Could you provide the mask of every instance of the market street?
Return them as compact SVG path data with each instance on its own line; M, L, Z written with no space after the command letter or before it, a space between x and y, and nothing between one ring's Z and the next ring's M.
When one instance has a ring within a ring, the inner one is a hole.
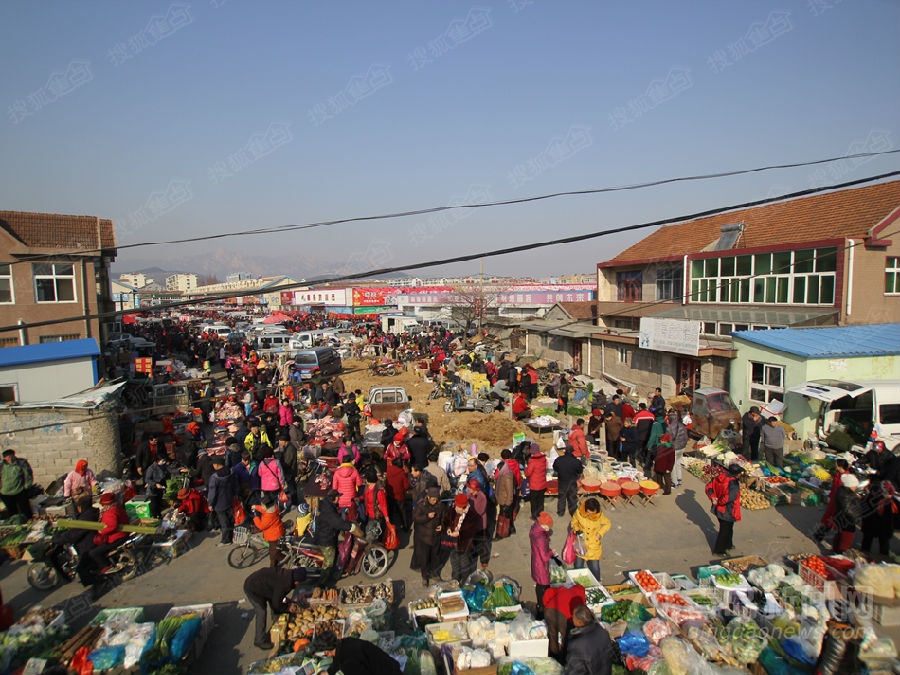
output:
M242 582L249 572L230 568L225 561L229 549L214 546L219 537L197 532L188 551L169 565L155 569L106 593L94 604L76 581L45 594L28 587L25 577L26 562L12 561L0 566L0 577L5 601L13 605L17 616L33 605L62 607L73 630L82 627L103 607L144 606L147 620L160 620L171 606L213 602L215 607L215 627L199 661L190 668L197 675L245 672L247 666L266 655L253 646L252 613L242 593ZM715 536L715 527L700 480L685 472L685 485L670 497L656 496L654 506L620 504L608 512L613 528L604 539L603 582L607 584L622 582L626 571L640 568L687 574L714 559L710 546ZM789 553L818 553L818 549L805 533L811 531L821 514L821 509L798 506L782 506L758 511L744 511L743 521L735 527L735 556L756 554L772 562ZM494 543L494 555L489 568L495 576L505 574L523 585L522 601L533 603L534 587L530 577L530 559L528 537L528 508L519 513L516 536ZM412 547L404 547L385 577L408 584L397 598L394 627L397 632L409 632L405 604L423 593L419 574L408 569ZM555 518L556 499L548 499L547 506L555 521L552 543L556 551L562 549L568 518ZM362 575L342 580L340 586L369 582ZM893 628L889 634L897 640L900 632ZM895 536L893 550L900 550Z

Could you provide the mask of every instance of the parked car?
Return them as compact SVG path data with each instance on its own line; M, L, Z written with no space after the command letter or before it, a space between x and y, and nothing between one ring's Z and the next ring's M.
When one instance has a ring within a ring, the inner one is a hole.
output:
M327 376L339 373L342 369L342 361L338 352L330 347L313 347L315 348L300 350L294 356L294 365L299 372L302 380L312 379L315 375L323 375Z
M396 419L399 414L410 407L411 398L403 386L377 386L370 389L367 399L366 407L373 417L379 420L388 419Z

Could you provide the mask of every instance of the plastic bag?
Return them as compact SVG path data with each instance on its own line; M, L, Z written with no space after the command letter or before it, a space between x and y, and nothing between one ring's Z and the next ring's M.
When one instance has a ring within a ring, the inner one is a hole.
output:
M617 640L622 654L627 654L639 657L643 657L647 655L650 648L650 640L640 631L630 631Z
M171 656L171 662L176 662L182 659L186 654L198 632L202 623L202 619L198 616L183 621L177 632L171 642L170 652Z
M643 625L642 631L653 644L659 644L662 639L668 637L672 634L669 625L661 619L657 618L652 618Z
M510 591L504 583L499 581L495 581L492 589L489 593L483 604L483 609L488 611L498 607L508 607L516 604Z
M462 590L462 596L468 607L471 612L478 613L483 612L485 601L488 599L489 591L487 587L481 584L475 584L473 585L466 585Z
M511 596L514 604L519 602L521 594L521 585L515 580L505 575L500 575L494 582L500 582L504 584Z
M510 640L525 640L529 639L531 624L531 618L527 612L520 612L508 625Z
M124 663L125 645L117 645L112 646L102 647L93 651L88 655L88 659L93 663L94 670L99 671L110 670Z
M566 580L566 568L558 557L554 556L550 558L549 567L549 572L550 584L564 584Z
M587 553L587 547L585 535L584 533L579 531L576 535L573 545L573 549L576 556L583 558Z
M567 536L562 552L562 561L567 565L573 565L575 562L577 557L574 549L574 545L576 536L574 531L570 530Z

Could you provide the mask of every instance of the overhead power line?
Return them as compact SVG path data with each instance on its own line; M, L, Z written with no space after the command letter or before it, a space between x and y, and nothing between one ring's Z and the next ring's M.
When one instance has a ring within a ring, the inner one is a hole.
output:
M781 195L649 222L618 227L541 242L534 242L498 249L467 254L441 259L383 268L315 280L318 285L356 280L394 273L506 255L544 248L558 245L576 243L616 234L677 223L763 205L876 181L900 175L900 169L868 177L826 186L811 188ZM94 319L109 320L120 316L150 311L155 312L179 308L204 302L228 299L237 296L252 297L269 293L273 290L255 289L244 291L229 291L160 304L153 307L77 316L5 326L0 326L0 333L57 324ZM306 288L309 284L304 281L277 287L279 292L298 288Z

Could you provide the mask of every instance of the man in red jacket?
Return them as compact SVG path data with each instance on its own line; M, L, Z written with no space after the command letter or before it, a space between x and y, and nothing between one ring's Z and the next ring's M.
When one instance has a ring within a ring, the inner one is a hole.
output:
M568 441L572 448L572 455L582 461L582 463L586 464L590 456L586 440L584 428L584 419L578 419L568 434Z
M547 485L546 477L547 467L547 458L541 451L537 443L532 443L531 448L531 455L526 466L525 474L529 482L531 509L533 520L537 519L539 515L544 509L544 498Z
M719 532L712 552L717 555L726 555L729 550L733 549L733 533L734 523L741 520L740 495L740 484L737 478L745 471L739 464L731 464L727 470L720 473L706 485L705 492L712 502L712 512L719 522Z
M516 395L513 401L512 410L513 415L516 420L521 420L531 418L531 410L525 394L521 389Z
M407 510L405 506L405 501L411 486L401 459L395 459L387 465L385 481L385 490L387 494L387 498L390 520L408 531L410 526Z

